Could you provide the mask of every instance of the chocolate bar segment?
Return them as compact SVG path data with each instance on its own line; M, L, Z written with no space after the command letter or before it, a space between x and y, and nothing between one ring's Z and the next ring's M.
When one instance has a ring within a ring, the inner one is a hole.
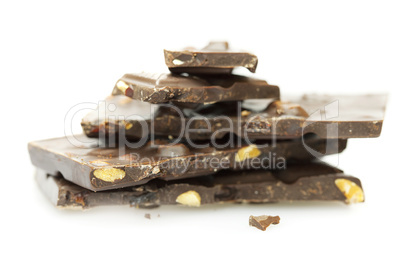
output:
M122 130L128 138L137 139L149 134L151 129L155 135L179 137L181 135L192 140L209 140L213 137L219 139L232 132L238 136L256 139L285 139L298 138L308 133L312 133L322 138L334 139L361 138L378 137L381 132L387 98L387 95L305 95L301 97L289 97L282 101L262 100L247 100L240 102L225 102L207 105L200 104L189 107L169 104L163 105L153 105L119 96L111 96L107 98L105 104L86 116L81 123L85 134L91 137L97 137L100 133L104 135L115 134ZM118 108L114 112L104 109L111 104ZM146 125L145 132L142 124ZM119 120L120 115L123 119Z
M363 202L364 198L362 187L359 179L346 175L340 170L325 164L311 162L313 163L290 165L286 170L278 171L257 170L238 172L223 171L214 175L170 181L155 179L143 185L99 192L93 192L72 183L59 176L52 176L41 170L37 171L36 178L41 188L56 206L66 208L80 208L84 209L104 205L129 205L141 208L150 208L162 205L174 205L179 204L193 206L227 203L271 203L283 201L342 201L348 203L352 201ZM338 181L343 181L349 184L340 187ZM346 194L345 189L350 185L352 186Z
M269 85L265 80L261 80L235 75L207 76L202 77L192 76L183 76L172 74L154 74L142 73L140 74L126 74L117 82L113 91L113 95L124 95L137 100L154 103L165 103L169 101L191 103L212 103L224 101L229 101L250 99L269 98L279 99L280 95L278 86Z
M100 139L90 139L83 135L78 135L74 137L65 137L39 141L29 143L28 148L33 165L44 170L50 174L61 173L64 178L90 190L97 191L126 187L145 183L154 178L162 178L169 180L212 174L223 169L230 169L285 168L287 160L303 161L315 158L311 152L313 151L319 154L333 154L343 151L346 146L346 140L324 140L312 137L303 140L288 140L275 143L266 142L251 144L244 143L237 146L221 148L215 148L220 145L203 144L203 148L195 148L184 143L172 144L167 140L157 140L151 141L139 148L128 148L135 146L129 143L127 147L122 146L115 148L104 147Z
M385 111L387 99L387 95L321 95L313 94L300 97L288 97L286 101L276 101L269 105L265 111L256 113L250 108L245 110L252 112L245 119L248 124L243 127L248 136L257 139L267 138L267 134L279 138L286 138L299 137L308 133L313 133L322 138L332 139L337 138L343 139L350 138L368 138L379 137L381 132Z
M187 48L180 51L164 50L165 62L171 72L177 73L200 74L230 74L235 67L246 67L250 72L254 73L258 64L258 60L256 56L250 53L230 50L228 42L210 42L207 46L201 49Z

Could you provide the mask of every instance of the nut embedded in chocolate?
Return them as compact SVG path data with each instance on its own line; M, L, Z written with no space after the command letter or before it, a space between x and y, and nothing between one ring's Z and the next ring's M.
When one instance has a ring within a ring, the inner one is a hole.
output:
M261 153L261 151L257 148L258 147L254 144L249 145L249 146L241 148L237 153L235 157L235 161L238 162L244 161L244 160L253 158L258 157Z
M126 174L125 175L125 171L120 169L114 168L103 168L101 169L95 169L93 173L95 177L103 181L110 182L115 182L116 180L120 180L124 178Z
M176 202L181 204L184 205L194 207L199 207L201 204L201 198L198 192L191 190L181 194L176 198Z
M346 200L344 201L347 203L353 203L364 202L364 194L362 188L355 183L347 179L341 178L338 179L334 181L336 185L345 196Z

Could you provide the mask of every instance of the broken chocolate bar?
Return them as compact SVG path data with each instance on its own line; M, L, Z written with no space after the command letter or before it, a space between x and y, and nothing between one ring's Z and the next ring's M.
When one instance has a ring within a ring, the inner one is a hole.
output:
M156 135L177 137L181 135L192 140L220 139L229 133L234 133L239 136L255 139L286 139L297 138L311 132L322 138L335 139L379 137L381 131L387 97L386 95L346 95L340 96L318 95L305 95L301 97L287 98L293 101L251 100L246 100L242 102L225 102L208 105L200 105L190 108L173 105L155 105L126 98L122 96L111 96L96 110L88 114L81 122L85 134L91 137L97 137L100 133L104 135L114 134L123 130L127 138L136 139L149 135L151 131ZM117 107L113 112L105 109L111 104Z
M269 216L265 215L259 216L252 216L252 214L249 218L249 225L257 228L263 231L264 231L272 224L277 225L275 224L279 224L280 220L280 217L278 216Z
M359 179L346 175L339 169L320 163L310 162L312 163L289 165L287 169L279 171L256 170L244 172L223 171L214 175L170 181L155 179L143 185L99 192L93 192L63 179L61 175L54 176L46 174L46 172L38 169L36 178L41 188L56 206L64 208L89 208L104 205L129 205L141 208L150 208L162 205L172 205L179 204L191 206L197 206L209 204L232 203L270 203L282 201L304 201L325 200L343 201L347 203L364 201L364 195Z
M235 67L245 67L251 72L255 72L257 66L258 60L256 56L247 52L233 51L229 49L229 44L226 42L210 42L207 46L201 49L187 48L180 51L164 50L165 62L171 72L177 73L200 74L220 74L224 73L226 74L231 73Z
M209 76L202 77L188 76L183 76L172 74L152 74L142 73L140 74L126 74L117 82L113 90L113 95L124 95L137 100L154 103L165 103L169 101L191 103L212 103L224 101L230 101L250 99L271 98L278 99L280 95L278 86L269 85L265 80L261 80L235 75Z
M207 143L197 148L192 147L183 143L169 144L168 140L156 140L148 142L140 148L133 148L134 144L128 144L114 148L105 148L99 139L90 139L83 135L74 136L38 141L29 143L28 147L32 163L50 174L61 173L64 178L90 190L96 191L126 187L145 183L154 178L163 178L167 180L210 174L222 169L228 169L285 168L286 160L307 160L316 158L310 153L314 151L323 154L334 154L343 151L346 146L346 140L323 140L313 136L303 140L285 140L271 144L265 141L260 143L239 145L231 147L225 144L225 148L216 148Z

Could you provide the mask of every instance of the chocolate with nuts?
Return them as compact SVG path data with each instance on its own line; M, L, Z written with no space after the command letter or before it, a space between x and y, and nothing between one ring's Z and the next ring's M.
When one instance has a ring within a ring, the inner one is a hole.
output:
M129 205L141 208L150 208L162 205L173 205L178 204L197 207L208 204L235 203L268 203L284 201L329 201L360 202L364 201L363 191L359 179L346 175L340 170L325 164L312 162L310 163L290 165L286 170L278 171L257 170L251 171L224 171L214 175L169 181L155 179L143 185L99 192L93 192L63 179L60 175L56 176L49 175L44 171L38 169L36 178L41 188L56 206L66 208L88 208L105 205ZM339 180L349 185L340 185Z
M333 154L343 151L346 146L346 140L323 140L316 137L305 138L304 143L300 140L286 140L271 144L266 141L253 144L242 144L234 147L216 148L207 143L203 148L194 148L185 143L169 144L169 140L157 140L153 142L149 142L140 148L119 147L115 148L102 147L101 140L88 138L82 134L75 137L65 137L39 141L29 143L29 151L32 163L37 167L42 169L51 174L61 173L65 179L73 182L85 188L96 191L126 187L145 183L154 178L162 178L169 180L211 174L223 169L250 169L261 168L278 169L285 168L287 160L293 160L297 161L310 160L315 158L307 148L322 154Z
M257 66L258 60L256 56L250 53L230 50L228 42L210 42L207 46L201 49L187 48L180 51L164 50L165 62L171 72L176 73L201 74L214 74L231 73L235 67L245 67L251 72L255 72Z
M181 135L192 140L202 140L214 138L221 138L230 133L234 133L239 136L255 139L286 139L297 138L311 132L322 138L365 138L378 137L381 132L387 97L386 95L333 95L305 95L301 97L288 97L281 101L263 100L246 100L242 102L225 102L208 105L199 105L191 108L171 105L153 105L143 102L129 99L122 96L111 96L106 99L105 104L87 115L81 122L85 134L91 137L96 137L100 134L105 135L114 134L123 130L127 138L136 139L149 135L151 131L156 135L177 137ZM104 108L111 104L118 108L112 112Z
M195 76L184 76L172 74L157 74L141 73L139 74L126 74L117 82L113 90L113 95L124 95L137 100L154 103L165 103L169 101L191 103L212 103L226 101L234 101L239 100L268 98L279 99L279 87L270 85L264 80L260 80L242 76L234 75L208 76L199 77Z

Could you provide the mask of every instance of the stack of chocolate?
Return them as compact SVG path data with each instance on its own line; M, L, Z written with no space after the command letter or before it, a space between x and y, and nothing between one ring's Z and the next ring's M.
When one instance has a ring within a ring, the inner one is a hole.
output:
M220 203L254 203L308 200L336 200L348 203L365 201L360 180L320 160L323 156L342 152L346 147L348 138L365 138L378 137L381 131L387 96L379 95L345 96L307 95L296 97L280 98L279 88L259 79L232 74L233 68L244 67L255 73L258 58L252 54L230 50L226 42L215 42L200 50L189 48L179 51L165 51L165 61L171 73L165 74L127 74L118 80L111 95L81 121L85 135L70 136L28 143L32 164L37 167L36 178L41 188L56 206L70 208L87 208L100 205L127 204L137 207L156 207L160 205L177 204L192 206Z

